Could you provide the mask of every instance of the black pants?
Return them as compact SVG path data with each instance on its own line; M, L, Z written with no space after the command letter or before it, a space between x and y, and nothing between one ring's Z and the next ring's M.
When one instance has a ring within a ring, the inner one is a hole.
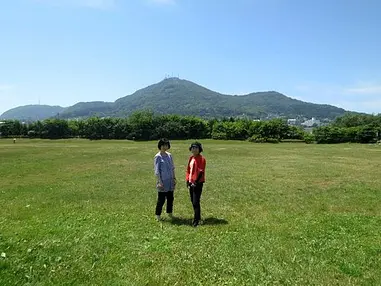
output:
M167 200L166 211L168 213L172 213L173 211L174 192L172 191L168 191L170 192L158 192L158 196L156 208L156 215L161 215L163 206L166 200Z
M190 198L193 206L194 212L194 221L198 221L197 222L201 220L201 211L200 200L202 192L203 187L203 183L199 183L194 187L190 187L189 190Z

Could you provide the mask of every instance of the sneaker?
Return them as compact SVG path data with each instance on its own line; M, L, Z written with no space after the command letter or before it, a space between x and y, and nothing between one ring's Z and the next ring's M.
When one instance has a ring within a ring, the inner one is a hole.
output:
M156 215L156 219L157 221L161 221L161 216L160 215Z
M194 226L192 227L197 227L199 225L199 221L195 220L194 220L192 225Z

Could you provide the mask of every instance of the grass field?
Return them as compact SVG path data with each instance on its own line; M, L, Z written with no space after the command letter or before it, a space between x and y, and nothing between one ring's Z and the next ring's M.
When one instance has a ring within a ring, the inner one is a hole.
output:
M167 219L160 223L154 220L154 209L156 200L155 179L153 173L153 156L157 151L155 142L62 140L58 141L20 140L14 145L11 140L0 140L0 277L0 285L381 285L381 146L369 145L309 145L297 143L271 144L254 144L245 142L203 141L207 163L207 180L201 202L204 224L197 228L191 228L192 208L184 181L189 142L173 140L171 152L174 156L179 184L175 194L174 210L175 220Z

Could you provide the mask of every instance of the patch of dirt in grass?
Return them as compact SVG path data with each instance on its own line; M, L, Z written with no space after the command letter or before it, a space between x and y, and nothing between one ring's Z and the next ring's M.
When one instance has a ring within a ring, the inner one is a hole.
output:
M311 183L322 188L328 188L336 185L337 183L334 181L329 181L326 180L322 181L314 181Z

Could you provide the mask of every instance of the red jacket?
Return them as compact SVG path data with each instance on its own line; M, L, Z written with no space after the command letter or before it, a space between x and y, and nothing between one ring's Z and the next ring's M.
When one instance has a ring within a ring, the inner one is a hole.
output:
M187 167L186 177L186 181L192 183L192 184L198 182L205 182L205 172L206 162L205 158L201 155L196 156L196 157L192 155L189 159ZM201 178L198 180L200 173L202 173Z

